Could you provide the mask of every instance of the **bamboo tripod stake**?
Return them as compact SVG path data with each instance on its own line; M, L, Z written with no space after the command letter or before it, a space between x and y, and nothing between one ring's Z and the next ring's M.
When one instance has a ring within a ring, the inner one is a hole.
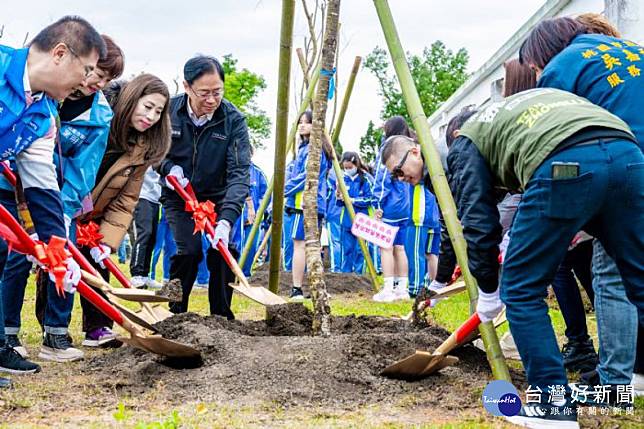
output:
M418 95L396 28L387 0L373 0L375 5L392 60L401 88L404 100L418 136L422 151L436 194L459 264L462 270L470 300L470 313L474 312L478 293L476 281L468 269L466 244L462 232L462 227L456 213L456 207L437 151L431 136L431 132ZM510 375L501 350L497 336L492 323L488 322L480 325L479 329L485 345L487 356L495 378L510 381Z

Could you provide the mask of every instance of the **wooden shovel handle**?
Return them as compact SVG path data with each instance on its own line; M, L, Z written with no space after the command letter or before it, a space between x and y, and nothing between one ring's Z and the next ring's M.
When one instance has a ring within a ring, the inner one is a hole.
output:
M434 354L446 354L453 349L462 343L462 341L468 337L473 331L477 329L480 324L480 319L478 313L475 313L471 316L453 333L437 348Z

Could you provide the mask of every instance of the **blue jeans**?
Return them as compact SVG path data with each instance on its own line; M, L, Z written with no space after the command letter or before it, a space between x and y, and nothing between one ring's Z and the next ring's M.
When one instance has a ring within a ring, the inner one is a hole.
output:
M501 298L506 305L509 324L527 374L528 383L547 392L548 385L566 385L567 378L546 304L547 286L551 283L573 237L581 229L599 239L618 265L629 299L640 308L644 308L644 243L644 173L644 156L637 145L627 141L617 140L607 143L603 141L575 146L561 151L545 161L536 169L527 185L512 228L512 235L503 269L501 283ZM553 180L551 170L553 161L578 162L580 166L579 177Z
M599 362L597 370L602 384L630 384L635 359L638 322L637 308L629 301L617 266L596 239L593 244L594 249L593 258L593 287L595 291L595 305L599 344Z
M23 254L12 252L4 259L6 263L2 272L0 287L4 312L3 322L6 334L18 335L21 325L21 313L26 288L32 265ZM44 330L49 333L56 334L66 334L70 323L73 304L73 294L65 293L65 297L59 296L52 281L47 288L47 301L44 314ZM0 203L17 218L17 210L13 192L5 191L0 191Z
M591 275L591 263L593 251L592 242L589 240L581 243L573 249L567 252L565 257L558 269L552 284L553 289L566 325L565 334L568 340L574 342L585 342L589 340L585 309L577 281L578 279L592 303L594 300Z

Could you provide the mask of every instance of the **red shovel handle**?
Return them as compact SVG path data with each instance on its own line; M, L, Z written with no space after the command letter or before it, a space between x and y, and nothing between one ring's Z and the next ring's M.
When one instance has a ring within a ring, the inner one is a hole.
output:
M78 292L104 314L116 323L122 326L124 322L122 314L116 309L104 298L89 286L81 279L76 287Z
M132 288L130 281L127 277L122 271L115 263L111 258L107 258L102 261L103 263L110 273L112 273L121 284L126 288Z
M68 240L67 245L68 249L70 252L73 258L79 265L83 270L88 272L96 276L100 276L96 269L91 264L87 259L80 251L71 240Z
M481 322L478 313L475 312L472 316L463 323L455 332L456 336L456 340L459 345L466 337L467 337L473 332L477 329Z
M16 176L7 164L6 162L1 162L2 166L2 173L9 183L15 188L17 181Z
M195 199L181 186L176 178L176 177L168 175L167 177L166 175L166 180L171 184L174 189L180 196L185 201L191 201Z
M35 242L24 229L22 226L4 206L0 205L0 221L8 227L16 236L19 242L24 245L29 254L35 255Z

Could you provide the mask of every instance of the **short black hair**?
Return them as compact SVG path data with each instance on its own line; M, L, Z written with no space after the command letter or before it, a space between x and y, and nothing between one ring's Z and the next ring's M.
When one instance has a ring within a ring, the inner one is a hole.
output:
M454 135L454 131L459 130L467 120L477 112L476 108L466 107L449 121L447 126L445 138L446 138L446 143L449 148L455 139Z
M107 49L105 42L101 36L90 23L80 16L65 16L40 31L28 45L33 46L42 51L49 51L55 47L58 43L63 43L69 47L76 55L85 56L89 55L92 51L96 51L100 58L105 58Z
M387 138L384 143L382 149L381 163L385 165L388 160L393 156L396 151L397 147L401 144L406 143L406 144L419 145L416 141L410 137L403 135L392 135Z
M225 75L223 67L217 59L211 56L201 55L197 55L187 61L184 66L184 79L188 84L192 84L195 80L199 79L203 75L216 72L224 83L225 81Z

